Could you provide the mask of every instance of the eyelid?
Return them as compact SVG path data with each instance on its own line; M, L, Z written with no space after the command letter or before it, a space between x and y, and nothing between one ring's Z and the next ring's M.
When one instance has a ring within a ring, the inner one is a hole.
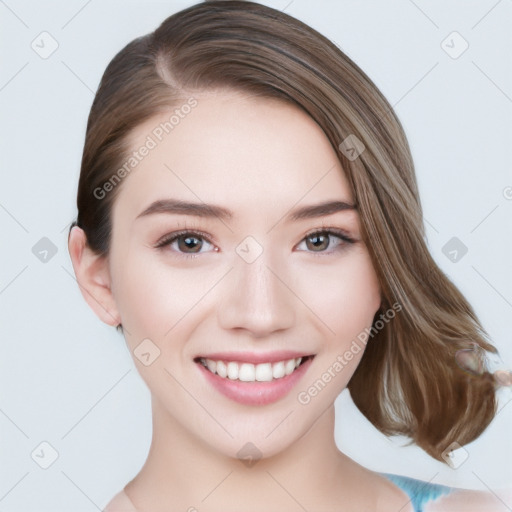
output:
M175 239L186 234L197 235L202 239L206 240L209 243L214 244L209 235L202 231L194 228L183 228L183 229L169 233L161 237L161 238L152 246L156 248L164 246L166 243L170 243Z
M310 236L317 233L321 233L326 232L329 234L333 234L341 238L348 243L355 243L357 240L350 235L348 231L340 228L325 226L321 226L320 228L316 228L310 231L305 234L301 241Z

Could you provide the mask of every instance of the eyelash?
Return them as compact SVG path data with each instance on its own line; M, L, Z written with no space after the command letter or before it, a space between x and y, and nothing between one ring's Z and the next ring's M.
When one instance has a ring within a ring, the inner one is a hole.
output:
M348 244L353 244L356 240L350 237L343 231L339 229L326 227L321 229L318 228L306 234L301 242L312 236L321 234L332 235L342 240L342 243L337 246L334 250L329 252L325 251L306 251L316 256L329 255L342 249ZM192 237L204 240L211 244L212 244L207 235L201 231L186 229L180 231L171 233L166 235L153 246L158 249L161 249L168 245L172 244L176 240L185 235L192 235ZM194 259L202 253L189 254L176 251L179 256L188 259Z

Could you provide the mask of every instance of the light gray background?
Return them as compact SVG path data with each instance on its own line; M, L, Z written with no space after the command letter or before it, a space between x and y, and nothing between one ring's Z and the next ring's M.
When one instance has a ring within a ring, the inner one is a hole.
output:
M0 1L1 67L0 73L1 153L0 221L2 237L2 263L0 267L1 358L0 433L0 512L37 511L92 511L100 509L136 473L144 461L150 440L150 395L136 371L121 335L99 321L83 300L75 280L67 248L68 225L76 216L75 199L87 114L104 68L117 51L132 39L152 30L167 16L195 2L169 1ZM430 249L437 262L467 296L500 351L504 368L512 368L510 321L512 311L511 232L512 201L511 142L512 86L510 29L512 22L511 0L454 1L398 0L386 1L274 0L262 2L303 20L334 41L367 72L395 108L404 125L416 163ZM503 389L500 396L502 410L481 438L465 447L470 457L456 470L433 460L417 447L404 447L378 433L356 410L346 391L337 399L337 441L341 449L366 467L462 487L496 490L512 480L510 428L512 421L511 390ZM454 235L468 247L468 254L454 263L441 250ZM55 245L58 252L43 263L31 250L45 236ZM30 47L33 41L47 51L52 43L40 33L46 30L60 46L45 60ZM469 43L469 48L456 59L449 56L462 48L460 39L441 43L455 30ZM38 446L45 440L59 453L56 461L46 470L37 465L49 460L50 449Z

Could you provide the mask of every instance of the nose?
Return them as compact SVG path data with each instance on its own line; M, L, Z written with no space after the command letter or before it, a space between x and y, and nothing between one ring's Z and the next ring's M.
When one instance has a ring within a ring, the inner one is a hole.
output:
M288 329L294 324L296 299L289 287L289 281L282 271L277 270L266 257L265 250L254 262L248 263L241 258L237 258L234 269L230 272L225 281L217 312L219 324L223 329L238 329L248 331L251 336L259 338L267 336L274 332Z

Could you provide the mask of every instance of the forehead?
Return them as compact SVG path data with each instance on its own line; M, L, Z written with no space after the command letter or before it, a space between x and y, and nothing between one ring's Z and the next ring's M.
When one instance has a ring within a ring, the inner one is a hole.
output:
M314 120L297 107L281 101L235 92L196 93L178 100L173 107L138 126L131 134L130 145L133 165L125 178L114 208L133 219L152 201L169 197L225 205L235 212L264 215L268 210L274 218L277 209L288 209L299 202L311 203L317 200L336 199L351 202L352 196L341 165L328 139Z

